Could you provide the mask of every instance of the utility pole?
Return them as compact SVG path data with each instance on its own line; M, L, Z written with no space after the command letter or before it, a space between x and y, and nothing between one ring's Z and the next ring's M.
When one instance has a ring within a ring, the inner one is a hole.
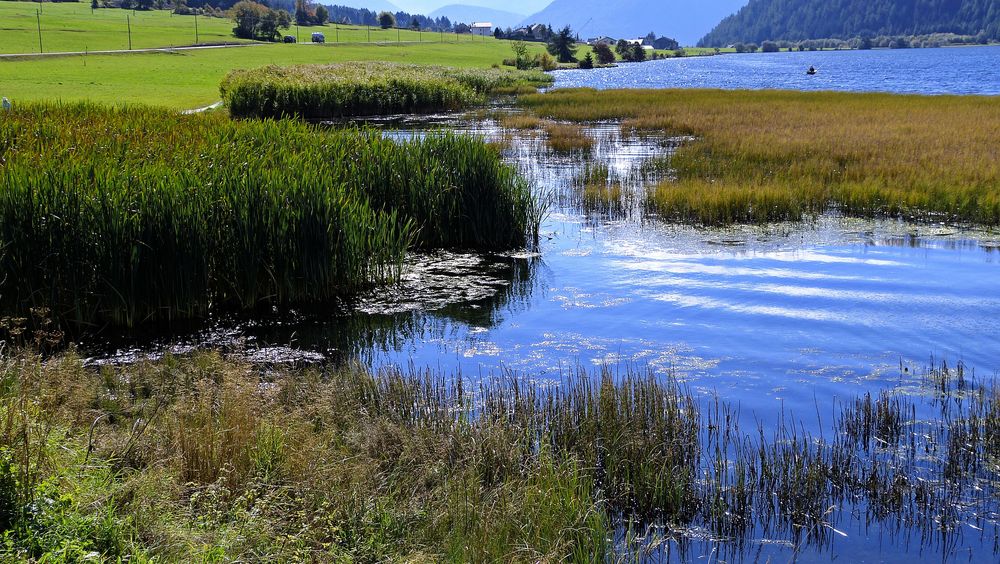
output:
M38 32L39 48L39 52L43 54L42 37L40 23L40 16L41 10L39 9L36 13L36 19ZM41 5L41 3L38 4Z
M130 27L130 19L129 15L126 15L127 20L128 38L128 50L132 50L131 28Z

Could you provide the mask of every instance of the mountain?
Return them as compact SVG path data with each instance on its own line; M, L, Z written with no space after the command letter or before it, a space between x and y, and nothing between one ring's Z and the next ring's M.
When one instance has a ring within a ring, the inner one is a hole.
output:
M676 39L683 45L693 45L723 18L737 11L746 4L747 0L627 0L616 2L605 0L554 0L548 7L524 20L524 24L537 23L549 24L555 29L568 25L582 38L606 35L618 38L628 38L644 36L650 31Z
M491 22L494 27L506 28L516 26L524 19L524 15L506 11L471 5L452 4L440 8L430 13L428 17L436 19L443 16L448 18L453 22L471 23L476 22Z
M476 6L522 14L528 14L536 12L544 8L552 0L461 0L463 6ZM448 0L394 0L402 9L414 13L428 14L439 9L447 4Z
M934 33L955 33L961 35L973 35L984 34L987 39L1000 39L1000 0L751 0L749 4L736 14L725 19L699 42L705 46L719 46L736 43L757 43L767 40L798 40L832 38L847 39L855 37L913 35L924 35Z

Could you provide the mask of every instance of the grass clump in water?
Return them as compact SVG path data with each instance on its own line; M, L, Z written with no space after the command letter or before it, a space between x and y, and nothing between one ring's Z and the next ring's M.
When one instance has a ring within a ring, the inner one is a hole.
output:
M275 117L328 118L453 110L464 108L484 102L488 96L522 91L526 87L531 89L551 83L551 78L543 73L505 69L458 69L443 67L381 62L361 62L325 65L269 66L256 69L231 71L222 82L220 89L224 102L232 115L238 117Z
M521 103L541 117L578 122L620 120L623 130L691 137L668 160L674 176L650 191L649 209L674 220L710 224L795 220L830 209L860 217L892 217L975 222L990 225L1000 224L1000 156L992 139L1000 124L1000 101L990 97L920 96L818 92L683 90L561 90L521 98Z
M552 150L558 153L588 153L593 149L594 141L585 131L582 127L573 124L559 123L546 121L541 124L547 135L547 143Z
M0 305L3 314L27 318L32 309L44 308L67 329L94 329L106 325L133 327L146 323L201 318L221 309L280 308L327 305L362 288L396 280L404 254L411 246L504 249L526 245L536 231L539 211L526 183L482 140L441 134L398 144L368 130L324 131L295 121L234 122L221 115L182 116L154 109L23 105L6 114L0 126Z

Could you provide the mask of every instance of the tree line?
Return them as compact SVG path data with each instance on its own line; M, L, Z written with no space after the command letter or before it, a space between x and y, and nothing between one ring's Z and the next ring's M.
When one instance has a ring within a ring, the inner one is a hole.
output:
M847 40L854 38L903 37L912 43L912 38L944 33L971 38L979 42L1000 40L1000 0L753 0L737 13L725 19L699 42L700 47L720 47L739 43L758 44L768 40L800 41L823 38Z
M293 15L295 23L299 25L321 25L328 22L350 25L382 26L380 19L381 13L366 9L337 5L329 5L314 3L307 0L257 0L257 3L275 11L283 10ZM455 25L446 17L432 18L422 15L398 11L391 14L394 22L393 27L420 29L431 31L454 31ZM228 10L236 4L238 0L187 0L187 5L191 7L211 6ZM149 3L155 0L141 0ZM324 17L320 22L317 16Z

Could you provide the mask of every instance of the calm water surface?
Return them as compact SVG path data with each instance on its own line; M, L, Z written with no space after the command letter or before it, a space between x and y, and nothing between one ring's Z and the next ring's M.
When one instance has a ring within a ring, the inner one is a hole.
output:
M568 70L555 73L556 87L629 88L695 88L872 91L927 94L969 94L1000 95L1000 46L927 49L802 52L740 54L660 60L634 64L622 64L615 68L588 70ZM815 66L819 72L812 77L804 73L809 66Z
M695 388L736 400L749 412L768 420L780 405L797 412L810 412L818 398L848 397L898 384L902 375L927 366L933 359L964 363L984 377L1000 370L1000 233L945 225L845 219L830 213L807 222L719 230L673 225L643 214L637 201L651 178L642 171L649 158L667 154L679 140L621 137L616 126L601 126L589 132L600 141L590 162L605 162L630 196L617 213L585 209L579 198L580 157L551 154L540 137L517 137L508 155L551 201L538 249L498 255L443 252L411 256L402 285L370 294L345 306L342 315L306 315L280 321L222 321L208 329L114 351L110 358L126 358L152 350L209 344L240 348L255 361L359 357L373 367L410 366L461 372L470 378L510 371L539 381L556 380L579 366L647 367L684 378ZM451 127L489 136L499 133L489 122L475 127L449 122ZM392 134L410 136L413 129Z
M577 367L649 368L683 378L693 389L737 404L747 422L775 423L782 409L804 417L805 428L814 428L817 413L828 413L837 401L888 388L915 387L915 373L933 361L962 362L982 377L995 376L1000 366L1000 233L952 225L844 219L830 213L803 223L717 229L672 225L641 213L643 189L662 174L649 160L667 155L682 139L623 138L615 125L594 126L589 133L600 141L589 161L605 163L626 194L614 209L590 209L579 195L580 156L553 155L536 135L516 134L507 155L551 201L538 249L493 255L443 252L411 256L401 285L362 296L337 314L295 316L280 320L223 320L193 332L114 346L91 344L95 361L120 361L208 345L218 346L256 360L274 362L358 358L376 368L399 366L461 373L470 380L508 372L544 384L557 381ZM827 547L799 552L788 541L758 538L746 559L851 562L991 560L993 537L941 544L862 523L845 511L837 525L848 537L834 536ZM489 119L473 126L446 118L442 122L394 125L393 136L421 135L427 126L441 126L496 138L502 134ZM718 559L714 543L693 533L689 552L666 560ZM717 57L706 64L726 63L729 57Z

